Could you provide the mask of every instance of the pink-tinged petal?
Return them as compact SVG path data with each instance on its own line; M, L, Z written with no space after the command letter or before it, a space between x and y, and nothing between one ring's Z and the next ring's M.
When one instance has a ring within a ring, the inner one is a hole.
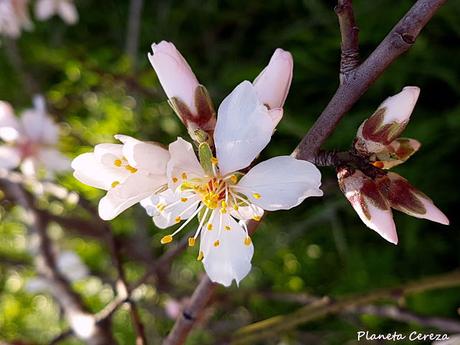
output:
M389 172L387 175L390 181L387 198L390 201L391 207L407 214L418 218L427 219L441 224L448 225L450 220L435 206L431 199L411 185L406 179L395 173Z
M204 267L211 281L221 284L227 287L231 285L234 279L237 284L250 272L251 266L251 260L254 252L254 248L252 243L243 229L232 217L227 214L222 214L218 211L214 211L211 217L212 230L208 230L208 224L205 225L201 231L200 251L203 255L203 261Z
M176 98L183 102L194 113L196 112L195 101L195 91L199 84L199 83L188 63L172 43L164 41L157 44L152 44L152 53L148 53L148 57L152 66L155 70L159 80L168 98Z
M282 118L284 112L282 108L275 108L269 110L269 115L271 118L273 122L273 126L276 127Z
M319 188L321 184L321 173L312 163L294 158L289 156L279 156L260 163L256 165L245 175L241 179L237 185L235 190L247 196L250 202L262 208L262 209L271 211L292 208L298 205L309 196L322 196L323 192Z
M242 81L221 104L218 111L218 117L214 135L217 156L220 170L223 175L246 168L256 158L269 142L273 133L275 126L267 108L259 100L252 84L247 81Z
M18 122L15 115L14 116L14 111L10 104L6 102L0 101L0 139L1 139L7 142L12 142L18 139L21 134L20 124Z
M42 149L38 151L38 159L41 163L43 167L52 172L61 172L66 171L70 169L70 161L65 156L55 149L49 148Z
M104 220L110 220L116 217L123 211L151 195L152 193L162 185L166 183L166 179L162 176L158 176L146 175L138 172L128 177L124 182L119 184L107 192L106 196L101 199L99 203L99 216Z
M0 146L0 169L4 169L9 170L15 169L19 164L21 159L19 151L14 147L6 146Z
M417 101L420 91L419 87L405 87L401 92L387 99L382 103L374 114L370 118L363 122L358 131L355 146L360 152L367 153L375 153L385 148L381 145L388 145L400 135L406 126Z
M138 169L140 169L153 174L166 174L166 166L170 156L168 150L153 142L144 142L128 136L122 135L115 135L115 138L124 143L123 148L123 154L130 165Z
M385 197L381 193L375 182L358 170L353 171L347 168L341 168L338 172L338 179L340 188L355 210L364 224L382 236L386 240L394 244L398 244L398 238L392 212Z
M254 81L254 87L259 98L262 103L268 106L269 109L282 108L287 97L292 80L293 68L293 60L292 55L288 52L278 48L274 53L270 60L269 64L265 68Z
M185 180L192 178L203 178L205 174L197 158L192 145L186 141L179 137L177 140L169 145L170 160L167 165L167 171L168 183L171 189L174 190Z
M47 114L44 108L44 100L40 98L36 98L34 102L35 104L35 108L27 110L22 114L20 119L25 134L29 140L38 143L42 143L50 145L54 145L58 140L58 126L54 122Z
M261 219L264 213L263 209L257 206L253 205L249 206L239 206L237 210L233 209L230 212L231 216L235 218L240 220Z
M35 3L35 15L38 20L43 21L47 20L53 16L56 12L57 10L56 1L54 0L40 0Z
M68 0L62 0L58 2L57 8L57 12L64 22L68 25L73 25L77 23L78 21L78 13L74 3L72 1Z

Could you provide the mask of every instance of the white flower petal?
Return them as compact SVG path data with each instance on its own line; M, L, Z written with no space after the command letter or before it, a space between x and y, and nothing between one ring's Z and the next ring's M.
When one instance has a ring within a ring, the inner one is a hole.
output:
M35 16L36 16L38 20L43 21L48 19L54 15L56 11L56 4L55 0L40 0L36 2L35 7Z
M243 220L248 220L256 218L260 218L264 215L264 210L261 208L255 205L250 205L252 206L239 206L237 210L232 209L230 213L232 216L238 219Z
M115 138L123 142L123 156L127 159L129 164L137 169L141 169L153 174L166 174L166 166L170 156L168 150L154 143L144 142L128 136L122 135L116 135Z
M223 285L227 287L231 285L232 281L235 280L237 284L248 274L251 268L251 260L254 252L254 248L252 242L247 245L244 240L248 237L243 229L232 217L227 214L221 214L217 211L214 211L214 215L212 220L213 230L207 230L206 225L201 231L200 251L204 254L203 264L207 274L212 281ZM223 226L219 232L219 225ZM224 228L229 226L230 230ZM216 241L218 241L218 245L216 247Z
M74 3L68 0L60 0L57 6L57 11L59 15L65 23L69 25L73 25L77 23L78 19L78 13Z
M388 124L394 122L403 123L408 121L418 99L421 90L417 87L411 86L407 86L399 93L386 99L378 108L386 108L384 119L384 124Z
M186 174L188 179L193 178L202 178L205 174L198 160L191 144L179 137L177 140L169 145L170 160L167 165L167 175L170 188L175 189L181 182L183 173ZM172 181L173 178L178 178L177 182Z
M69 251L64 251L59 254L56 261L59 271L64 274L67 279L72 282L83 279L83 278L87 277L89 273L87 268L80 258L75 252Z
M106 165L101 162L101 157L95 153L91 152L82 154L77 157L72 161L71 166L74 170L74 177L81 182L93 187L108 190L112 188L112 183L116 181L122 182L131 174L127 171L116 167L112 164L111 166ZM109 155L108 152L105 156Z
M20 126L14 114L14 112L10 104L2 101L0 101L0 138L6 142L12 142L18 139L20 135Z
M266 210L271 210L290 209L300 204L306 198L312 196L322 196L323 192L319 188L321 184L321 172L311 163L293 158L289 156L279 156L260 163L253 167L246 175L242 177L237 186L241 188L242 193L246 195L252 203Z
M41 149L38 153L38 158L41 162L44 167L51 171L67 171L70 167L70 161L56 149L46 148L48 149Z
M39 167L39 163L36 159L35 157L26 157L22 162L20 166L20 168L23 174L27 176L36 176L38 172Z
M253 161L266 146L270 140L276 125L269 114L268 110L260 101L252 84L247 81L243 81L224 99L219 108L217 121L214 134L216 153L219 163L220 172L224 175L245 168Z
M54 145L58 140L58 128L51 118L50 118L44 113L40 110L35 109L31 109L25 111L21 116L21 122L24 129L25 135L32 141L39 143L44 143L50 145Z
M152 196L141 201L141 205L145 208L148 214L152 217L154 222L157 227L163 229L169 227L178 223L179 222L175 219L180 216L180 221L188 219L195 211L198 206L198 197L193 193L175 193L169 189L164 192ZM162 209L165 206L173 204L174 203L176 205Z
M6 146L0 146L0 168L10 170L16 168L19 164L21 159L19 151L14 147Z
M101 199L99 203L99 216L104 220L111 220L128 208L146 198L162 185L166 183L166 178L162 175L158 175L154 176L150 175L146 175L139 172L129 176L126 180L107 192L106 196Z

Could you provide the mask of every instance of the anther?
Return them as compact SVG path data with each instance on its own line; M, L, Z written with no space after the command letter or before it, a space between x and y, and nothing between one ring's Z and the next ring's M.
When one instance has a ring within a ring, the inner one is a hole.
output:
M237 204L234 204L233 207L234 210L237 211L238 211L239 208Z
M184 203L188 201L188 198L183 197L182 199L181 197L181 202L185 202Z
M117 159L114 161L114 165L118 167L120 167L122 165L122 161L119 159Z
M212 244L216 247L218 247L220 245L220 241L218 240L217 240Z
M213 165L217 165L218 163L218 159L214 157L211 158L211 162Z
M223 228L225 228L225 230L230 231L231 229L231 227L227 225Z
M253 216L252 219L255 221L260 221L261 220L261 216L255 215L257 216Z
M213 224L212 223L208 223L207 226L207 230L211 231L213 228Z
M111 187L114 188L121 183L118 181L114 181L111 183Z
M198 256L197 259L199 261L203 260L204 256L203 252L201 251L200 251Z
M126 165L125 169L129 171L129 172L134 174L135 173L139 170L129 165Z
M248 246L250 245L252 241L250 237L249 236L245 238L244 243L247 247Z
M260 199L261 197L262 196L258 193L253 193L253 197L256 199Z
M181 175L182 179L186 180L187 179L187 175L184 171Z
M172 177L172 179L173 183L177 183L178 182L178 178L176 177Z
M180 218L179 216L175 218L175 222L177 223L181 222L182 218L181 220L181 216Z
M172 242L173 240L173 236L171 235L167 235L160 239L161 244L167 244Z
M236 175L232 175L230 178L231 182L234 184L236 184L238 181L238 177Z
M195 245L195 238L191 237L188 239L188 244L191 248L192 247Z
M384 167L384 163L381 161L375 161L377 162L373 162L372 165L378 168L382 169Z

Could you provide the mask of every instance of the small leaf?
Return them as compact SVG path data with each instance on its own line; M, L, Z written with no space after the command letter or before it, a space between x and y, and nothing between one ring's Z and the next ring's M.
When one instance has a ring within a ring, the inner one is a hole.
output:
M212 151L208 143L201 143L199 146L198 150L200 163L203 169L208 176L213 176L213 167L212 169L213 162L212 164L213 156Z

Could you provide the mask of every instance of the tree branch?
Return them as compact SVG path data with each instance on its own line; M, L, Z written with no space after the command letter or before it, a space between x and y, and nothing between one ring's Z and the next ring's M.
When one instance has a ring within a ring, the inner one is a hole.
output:
M362 95L396 58L408 50L414 43L421 30L433 16L436 12L447 0L418 0L400 21L396 25L365 61L358 67L348 74L346 80L341 84L325 109L294 151L293 156L299 159L313 161L316 154L326 139L330 136L340 120Z
M134 69L135 69L137 57L139 40L140 30L141 17L143 4L143 0L131 0L130 5L128 23L128 27L126 39L126 53L130 58Z
M334 8L338 18L341 36L341 50L340 73L340 82L343 83L349 73L355 69L359 64L359 39L358 37L359 29L355 21L352 4L352 0L338 0L338 5Z
M282 316L277 316L246 326L235 332L232 337L231 344L236 345L251 343L255 343L260 340L275 336L281 332L295 327L299 325L319 319L327 315L336 314L348 309L369 304L386 299L394 299L407 295L436 289L460 286L460 271L455 271L431 277L392 288L382 289L361 295L353 295L336 300L325 297L290 314Z

